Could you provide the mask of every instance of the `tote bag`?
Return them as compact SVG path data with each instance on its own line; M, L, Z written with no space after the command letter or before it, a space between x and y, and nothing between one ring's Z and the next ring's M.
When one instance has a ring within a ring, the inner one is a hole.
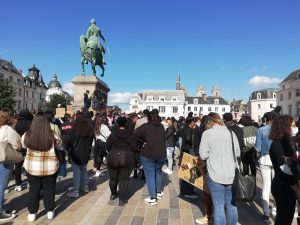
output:
M21 152L19 152L13 148L11 144L7 142L0 142L0 163L7 164L17 163L23 161L24 159L24 158Z

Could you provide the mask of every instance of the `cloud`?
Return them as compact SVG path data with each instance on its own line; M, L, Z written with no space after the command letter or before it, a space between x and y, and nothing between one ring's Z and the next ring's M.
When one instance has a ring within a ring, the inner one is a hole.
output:
M254 87L264 86L266 85L279 84L282 80L282 79L275 77L259 76L258 75L253 77L248 81L248 85Z
M134 94L135 93L125 92L118 92L114 93L109 93L108 95L110 99L109 99L111 104L129 104L130 100L130 99Z
M67 92L72 96L74 95L74 84L72 82L68 82L64 84L63 83L62 89Z

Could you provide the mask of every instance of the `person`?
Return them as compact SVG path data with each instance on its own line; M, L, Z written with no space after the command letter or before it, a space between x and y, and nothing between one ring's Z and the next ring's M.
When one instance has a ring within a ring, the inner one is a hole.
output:
M202 136L199 151L199 155L202 160L206 160L207 170L206 178L207 180L212 199L214 212L214 225L236 225L238 220L237 208L232 200L232 185L235 175L236 162L233 156L233 150L238 158L240 154L240 147L236 135L225 126L224 125L221 118L217 113L211 116L213 123L212 128L205 131Z
M197 128L194 118L189 116L186 119L186 127L184 130L182 140L182 145L180 159L179 161L181 162L183 155L183 153L187 153L193 156L198 156L199 151L200 137L200 131L198 126ZM194 186L191 184L183 180L180 180L180 194L187 198L194 199L199 197L195 194Z
M91 152L93 132L92 128L89 124L87 119L84 115L80 112L76 114L76 119L72 125L71 138L70 142L73 146L69 154L72 160L73 178L72 180L73 184L73 190L67 193L67 197L72 198L79 198L79 190L85 193L89 193L89 179L87 169L87 164L89 160Z
M30 127L22 137L22 146L28 150L24 161L24 167L26 171L29 184L29 188L28 209L29 213L27 218L29 222L35 221L39 207L40 191L43 190L43 200L48 219L53 219L54 215L55 201L56 177L59 164L54 148L55 144L60 144L57 137L51 128L47 117L43 112L38 112L33 119Z
M21 139L18 133L12 128L13 118L11 110L7 108L4 108L0 110L0 142L7 142L16 150L20 150L21 148ZM13 168L14 164L8 164L0 163L0 222L5 222L14 218L15 218L16 214L15 216L16 210L10 211L4 208L4 194L6 189L9 182L10 177L13 171Z
M279 116L280 116L281 108L281 106L276 106L274 110L271 111L273 119L274 118L275 118Z
M160 119L159 115L159 111L157 109L153 109L149 114L148 119L148 123L144 124L135 130L134 134L137 144L140 149L140 160L143 166L149 195L145 200L145 202L151 205L157 205L157 199L162 198L164 194L162 191L162 181L161 170L166 158L166 146L165 131Z
M21 136L28 130L31 124L33 117L32 113L28 110L26 108L25 110L21 110L19 113L15 127L16 132ZM15 163L15 169L14 173L15 177L15 184L16 182L15 190L19 192L22 191L22 182L23 184L21 173L22 175L22 169L24 161L17 163ZM26 155L26 149L22 147L22 151L21 151L24 156Z
M175 147L175 130L172 119L170 118L168 118L167 121L168 127L166 130L167 149L167 155L168 167L163 171L169 175L173 174L172 173L173 167L173 154Z
M108 152L107 160L107 164L110 178L109 183L111 195L110 199L113 200L119 196L119 206L124 206L127 202L126 195L129 181L129 177L134 166L135 161L134 157L134 153L137 151L137 147L133 137L133 133L127 127L127 119L124 117L119 117L117 120L118 127L113 130L109 136L106 143L106 148Z
M274 179L272 180L271 187L271 191L276 203L277 212L275 220L275 225L280 225L284 224L287 225L292 224L293 219L295 210L296 199L300 200L300 192L297 183L299 179L299 175L290 175L284 172L280 167L286 164L289 157L293 157L295 152L291 144L291 134L293 118L288 115L280 115L274 119L272 125L270 133L270 138L272 139L272 143L270 147L269 153L271 160L275 173Z
M84 111L88 111L88 109L89 109L91 105L91 101L88 95L89 95L89 90L85 90L87 91L84 93Z
M94 124L94 133L95 137L94 156L94 165L96 173L95 172L95 177L103 176L104 174L100 172L100 169L103 162L103 159L106 155L106 142L108 137L111 133L111 132L108 127L104 124L103 117L99 115L95 117Z
M274 171L270 157L269 152L272 141L269 136L271 130L273 117L271 112L266 112L263 117L265 121L266 125L258 129L256 133L256 141L255 148L259 155L259 167L261 171L262 182L262 186L263 214L263 220L266 222L270 221L269 220L270 213L269 206L269 201L271 189L271 182L274 177ZM272 212L275 213L276 211L276 207L272 208Z
M141 118L136 121L135 128L136 129L142 125L148 122L149 111L150 110L147 109L143 110L142 117L143 118Z
M241 149L242 149L242 155L241 159L243 166L243 175L249 175L249 166L251 171L251 175L256 176L256 152L255 147L256 139L256 135L257 127L253 126L251 117L248 115L243 115L239 122L243 127L242 126L243 131L243 135L244 143Z

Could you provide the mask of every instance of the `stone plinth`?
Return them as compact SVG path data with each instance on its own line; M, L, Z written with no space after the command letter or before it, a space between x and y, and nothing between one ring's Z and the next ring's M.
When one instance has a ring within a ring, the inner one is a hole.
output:
M82 109L84 106L84 93L88 90L90 91L89 95L93 100L93 102L98 102L98 104L97 105L101 104L101 107L105 107L107 104L107 95L110 90L107 84L95 76L77 76L73 78L72 82L74 85L74 98L73 109L76 111ZM96 104L92 104L93 107Z

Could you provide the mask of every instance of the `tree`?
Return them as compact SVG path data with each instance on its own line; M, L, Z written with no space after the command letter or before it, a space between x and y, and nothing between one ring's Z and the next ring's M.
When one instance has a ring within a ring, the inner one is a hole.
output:
M16 102L14 98L16 94L16 92L13 86L9 84L10 83L6 80L0 79L0 108L1 108L7 107L13 109Z
M51 96L51 98L50 102L46 103L46 111L50 111L54 113L56 112L56 109L60 103L60 107L66 107L67 103L66 97L63 95L55 94Z

